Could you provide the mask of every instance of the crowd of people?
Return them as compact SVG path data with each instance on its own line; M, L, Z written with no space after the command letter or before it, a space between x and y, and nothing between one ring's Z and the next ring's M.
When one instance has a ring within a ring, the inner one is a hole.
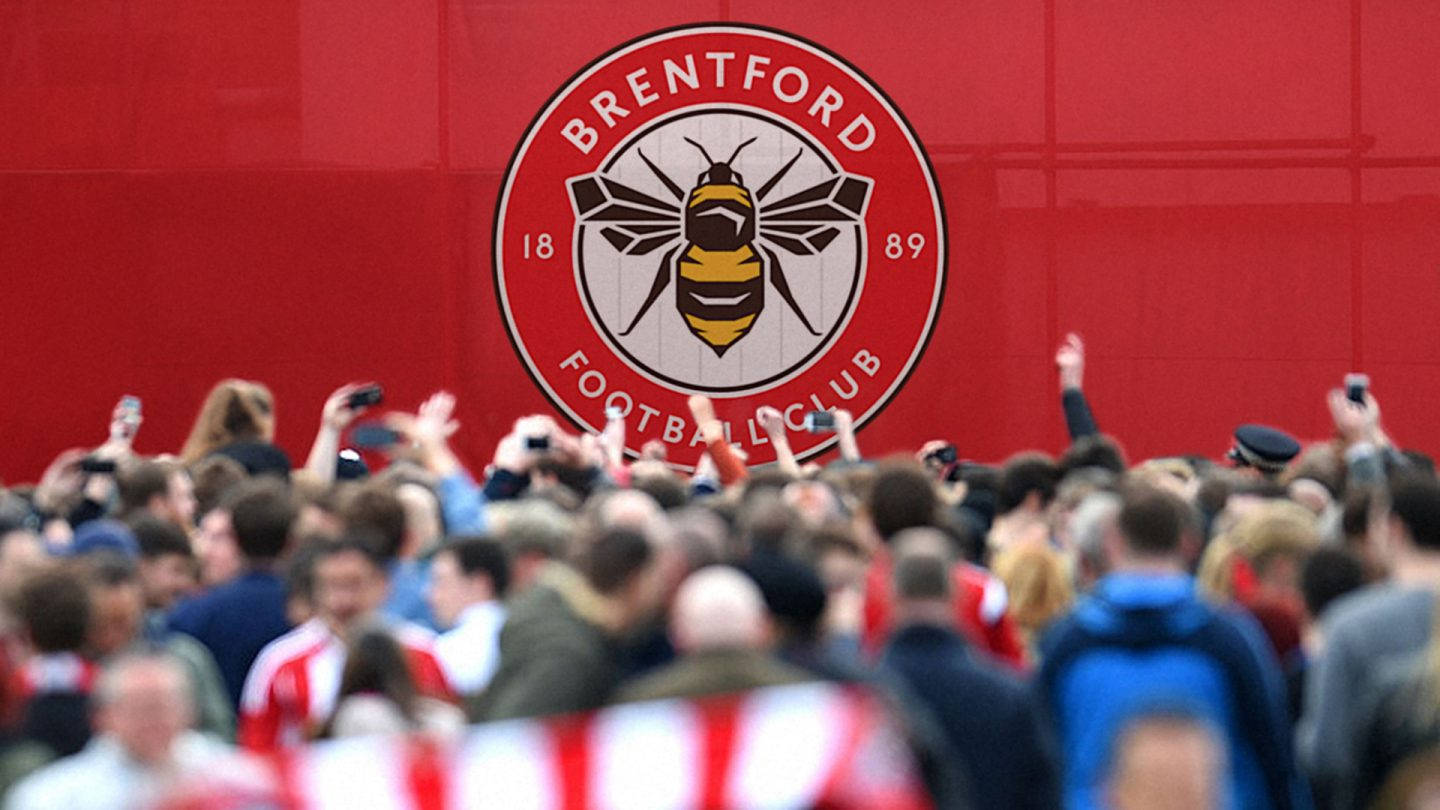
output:
M660 701L690 701L705 720L705 741L686 740L683 721L544 727L630 729L695 756L697 788L670 801L625 753L579 757L580 769L633 768L617 806L778 806L754 776L725 775L751 741L738 727L734 695L772 694L766 729L786 742L766 771L778 786L835 745L805 724L797 684L833 683L873 698L903 749L893 769L914 768L915 796L894 790L869 804L974 808L1425 808L1440 800L1440 634L1432 634L1440 574L1440 488L1431 459L1393 444L1369 390L1328 392L1335 435L1305 447L1277 428L1241 425L1225 463L1189 456L1129 461L1117 439L1101 433L1083 392L1084 346L1071 335L1056 353L1061 407L1072 442L1059 457L1027 451L994 466L967 461L944 439L895 455L863 457L848 412L835 412L841 458L824 466L797 463L773 408L756 414L778 453L775 465L748 469L703 396L691 398L692 415L707 444L693 474L669 463L659 442L627 455L623 416L595 435L574 435L546 415L518 418L484 470L468 469L452 449L454 398L438 392L412 412L377 413L375 386L343 385L324 402L311 452L299 468L274 442L274 399L262 383L230 379L212 389L179 453L143 458L131 449L142 419L132 397L119 402L103 446L62 452L37 484L0 489L0 780L11 809L162 806L226 780L288 807L295 791L279 789L288 755L362 737L452 742L500 720L545 724ZM346 443L359 427L384 438L385 466L373 470ZM496 743L485 752L523 772L527 757ZM385 764L347 760L357 785ZM425 771L407 789L439 791L440 777ZM502 778L473 790L518 793Z

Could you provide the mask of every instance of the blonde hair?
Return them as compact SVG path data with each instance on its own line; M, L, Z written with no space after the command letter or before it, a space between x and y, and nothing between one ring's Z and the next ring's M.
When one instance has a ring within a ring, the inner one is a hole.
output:
M1197 578L1201 591L1215 601L1228 602L1235 599L1234 564L1237 556L1246 560L1260 577L1273 560L1283 557L1305 558L1320 545L1320 535L1316 516L1302 505L1289 501L1273 501L1262 504L1238 520L1231 528L1215 538L1208 546L1202 559Z
M1008 592L1010 612L1028 641L1051 621L1069 610L1074 598L1070 575L1064 560L1060 554L1042 543L1022 542L1001 551L994 561L994 572L1004 583Z
M232 378L220 381L212 388L202 405L180 455L183 462L189 464L208 456L216 450L238 441L272 441L274 432L274 400L270 390L261 383Z

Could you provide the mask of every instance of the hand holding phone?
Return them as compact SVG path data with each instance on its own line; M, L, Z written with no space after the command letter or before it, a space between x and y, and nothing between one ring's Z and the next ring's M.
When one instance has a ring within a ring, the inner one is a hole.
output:
M1364 405L1370 382L1368 375L1361 373L1350 373L1344 377L1344 388L1348 400L1359 405Z

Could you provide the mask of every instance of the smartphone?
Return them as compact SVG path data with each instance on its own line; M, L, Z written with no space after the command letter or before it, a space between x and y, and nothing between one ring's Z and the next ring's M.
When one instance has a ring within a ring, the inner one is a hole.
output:
M355 447L363 449L376 449L389 447L399 443L403 440L403 436L398 432L378 423L365 423L354 426L350 435L350 442Z
M835 430L834 414L829 411L811 411L806 414L803 425L806 431L812 433L831 432Z
M550 445L550 441L548 436L528 436L525 440L525 446L527 450L544 452L549 450Z
M608 406L605 410L605 414L607 422L613 422L623 419L623 412L621 408L617 406Z
M82 472L97 474L113 474L116 470L116 461L109 459L103 459L92 456L87 456L81 460L80 468Z
M129 413L139 416L141 412L142 402L138 396L126 394L120 399L120 405L121 409Z
M1345 376L1344 383L1347 398L1354 403L1363 405L1370 381L1367 375L1362 373L1350 373Z
M350 394L347 400L347 408L354 409L379 404L383 398L383 390L380 385L375 384L361 388Z

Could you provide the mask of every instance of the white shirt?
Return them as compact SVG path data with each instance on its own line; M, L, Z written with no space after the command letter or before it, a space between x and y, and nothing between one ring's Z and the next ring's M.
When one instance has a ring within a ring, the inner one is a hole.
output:
M459 616L455 627L439 635L434 644L434 651L451 684L461 695L471 695L483 690L495 673L499 660L499 634L505 620L505 608L497 601L491 600L474 604L464 609Z
M19 782L6 798L6 810L126 810L155 801L178 778L192 778L206 767L231 753L232 748L195 731L185 731L171 745L172 763L167 767L159 768L143 765L132 759L115 739L98 735L80 752L44 767Z

